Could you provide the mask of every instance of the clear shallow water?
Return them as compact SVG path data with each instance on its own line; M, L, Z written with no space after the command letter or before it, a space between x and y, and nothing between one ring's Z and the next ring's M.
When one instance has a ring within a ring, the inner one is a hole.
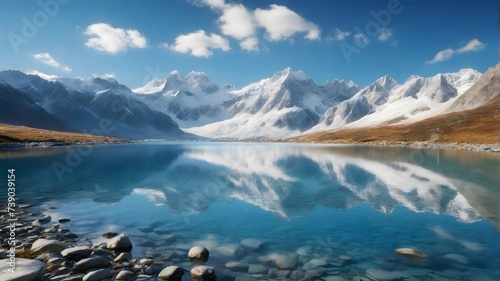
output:
M246 264L265 266L265 270L254 277L280 277L284 280L300 279L300 273L320 275L324 279L338 274L348 280L364 277L368 269L375 268L392 272L409 280L500 280L500 155L454 151L377 147L277 144L201 143L139 143L93 147L68 147L0 150L0 168L16 168L18 199L44 208L54 219L71 218L70 229L79 235L96 241L104 241L100 234L107 231L124 232L131 236L136 258L148 254L158 257L176 251L165 263L175 262L189 269L190 264L185 260L187 250L194 245L207 246L211 255L208 264L214 266L221 280L231 280L244 273L228 271L223 264L229 261L240 261ZM394 249L411 246L428 256L423 260L413 260L394 255ZM264 242L256 251L243 251L238 243L247 237ZM288 260L296 263L289 272L275 270L276 264L270 260ZM320 267L307 269L306 263L313 258L327 261ZM345 255L352 258L347 263L338 257Z

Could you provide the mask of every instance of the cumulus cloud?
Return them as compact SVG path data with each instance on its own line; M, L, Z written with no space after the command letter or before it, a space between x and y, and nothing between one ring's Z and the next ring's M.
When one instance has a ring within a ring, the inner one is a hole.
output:
M369 44L370 42L369 38L363 33L358 33L354 35L354 41L355 41L357 45L361 46L365 46Z
M97 23L88 26L84 34L90 37L85 44L86 46L100 51L104 51L113 54L120 52L125 51L129 48L145 48L147 45L147 40L138 30L117 28L105 23Z
M332 35L331 35L326 39L331 40L342 41L344 40L351 35L351 32L347 31L343 31L338 28L335 28L333 31Z
M380 31L379 35L377 37L379 41L387 41L391 38L393 34L392 29L388 28L390 29L385 28L381 28Z
M284 6L272 4L269 10L257 9L253 12L258 25L266 30L267 37L271 41L278 41L290 38L297 33L306 33L305 37L306 39L315 40L320 39L320 30L317 25L305 19L293 11Z
M217 49L224 51L230 50L229 44L228 40L219 35L211 33L209 37L202 29L192 33L180 35L175 39L175 43L168 47L172 50L181 53L189 53L194 56L199 57L209 57L213 54L212 50Z
M428 64L432 64L450 59L453 55L458 54L460 54L470 52L476 52L481 50L485 48L486 46L487 45L481 42L477 39L472 39L464 46L455 50L451 48L448 48L437 53L432 60L425 62Z
M72 70L67 66L62 65L54 59L50 54L46 52L47 53L42 53L34 54L33 57L34 58L39 61L45 64L56 68L60 68L64 71L66 72L70 72Z
M305 33L304 38L314 40L320 39L320 30L318 26L302 17L293 11L284 6L272 5L267 9L259 9L253 10L249 9L242 4L226 3L225 0L187 0L197 6L208 6L214 11L221 14L216 23L217 23L223 36L231 37L239 41L240 48L247 51L259 51L259 39L257 31L261 28L265 30L267 40L272 41L286 40L299 33ZM229 49L229 44L224 41L222 37L212 34L209 38L200 30L190 34L177 36L175 44L171 45L164 43L163 47L177 51L188 53L200 57L207 57L213 54L210 50L218 48L225 51ZM182 41L201 41L203 44L198 48L192 43L181 44L182 42L177 43L178 39Z

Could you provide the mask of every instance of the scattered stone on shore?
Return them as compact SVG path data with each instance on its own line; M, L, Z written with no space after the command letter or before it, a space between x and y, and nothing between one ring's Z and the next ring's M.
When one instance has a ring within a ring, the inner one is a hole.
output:
M245 249L253 251L254 250L258 250L261 246L262 244L263 243L258 240L254 239L244 239L240 242L240 246Z
M114 262L117 262L128 261L132 260L132 254L127 252L123 252L119 254L114 260Z
M110 250L120 252L131 252L132 248L132 244L128 236L124 234L122 234L114 238L109 242L108 241L107 248Z
M396 253L403 256L418 258L425 258L426 256L422 253L418 251L411 248L399 248L395 250L395 254Z
M100 281L104 279L111 278L112 276L112 271L108 268L104 268L106 269L102 269L94 270L89 272L83 277L82 281Z
M119 272L115 278L115 280L125 280L123 281L131 280L135 277L135 273L133 271L127 270L123 270Z
M172 281L181 281L184 274L185 273L183 269L177 266L168 266L159 273L158 278L165 280Z
M66 258L72 260L77 260L87 258L91 256L93 251L94 250L86 246L78 246L76 247L72 247L65 249L61 251L61 255Z
M56 240L44 239L38 239L32 244L31 249L32 251L42 253L60 252L68 247L66 244Z
M44 274L46 270L46 265L40 261L21 258L16 258L15 263L16 267L15 269L15 273L10 272L11 267L9 263L5 261L0 262L0 276L2 281L24 281L39 280Z
M194 246L189 250L188 255L189 259L194 263L192 264L205 264L208 260L209 256L209 252L207 248L198 246Z
M87 271L92 269L109 267L112 265L110 261L109 260L99 256L94 256L84 259L83 259L74 264L73 269L76 271L83 272L87 272Z
M202 265L201 265L194 267L190 272L191 276L193 279L193 281L216 281L217 277L213 268L213 267L206 266Z

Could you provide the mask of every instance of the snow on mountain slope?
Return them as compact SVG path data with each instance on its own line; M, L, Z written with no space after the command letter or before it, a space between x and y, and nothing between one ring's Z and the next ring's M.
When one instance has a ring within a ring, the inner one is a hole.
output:
M173 71L166 77L161 79L155 78L143 87L133 90L147 104L153 109L170 115L181 127L186 128L208 124L232 117L227 111L224 106L224 102L230 100L231 96L228 92L227 88L221 88L211 82L206 74L201 72L192 72L184 77L177 71Z
M317 125L308 132L316 132L324 130L342 128L362 127L386 124L407 123L414 122L443 113L452 103L481 77L481 73L471 69L463 69L455 73L439 74L433 77L427 78L412 76L404 83L399 85L391 78L387 76L380 78L371 85L359 92L351 98L328 110Z
M70 131L89 133L108 136L131 139L160 138L182 138L186 136L178 127L176 123L167 115L153 110L141 101L138 96L125 86L119 83L113 78L91 78L87 79L75 78L59 78L54 81L47 81L36 75L29 75L16 71L1 71L0 76L0 81L17 89L28 100L32 100L33 106L39 106L56 118L64 121ZM27 125L35 121L24 120L19 119L20 125ZM7 91L1 91L0 95L7 95ZM46 123L51 121L47 118Z
M229 112L234 115L232 118L200 127L190 128L188 132L205 136L225 138L264 138L285 137L299 134L314 126L327 109L336 103L334 94L329 97L324 91L326 87L320 88L302 71L293 71L289 68L277 72L271 77L249 85L239 90L229 91L235 97L225 103ZM343 88L350 89L356 85L350 85Z
M450 107L446 109L446 112L452 112L470 109L483 105L492 100L500 94L499 90L500 86L500 64L495 65L497 66L492 67L486 71L484 75L479 78L476 83L467 89ZM466 82L462 84L468 85ZM463 88L467 88L465 85Z

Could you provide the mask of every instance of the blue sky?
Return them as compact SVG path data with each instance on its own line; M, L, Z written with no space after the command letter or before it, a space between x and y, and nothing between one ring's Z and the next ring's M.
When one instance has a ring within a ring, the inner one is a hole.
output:
M112 75L122 83L132 88L141 86L154 77L164 76L175 69L186 75L191 71L205 71L213 81L220 85L231 83L240 87L270 76L276 71L289 67L295 70L303 70L318 84L334 78L349 80L365 86L387 73L401 83L411 75L432 76L440 72L455 72L462 68L473 68L483 72L498 62L498 0L360 0L356 1L344 0L246 0L84 0L0 0L0 69L17 69L25 72L42 73L63 77L83 77Z

